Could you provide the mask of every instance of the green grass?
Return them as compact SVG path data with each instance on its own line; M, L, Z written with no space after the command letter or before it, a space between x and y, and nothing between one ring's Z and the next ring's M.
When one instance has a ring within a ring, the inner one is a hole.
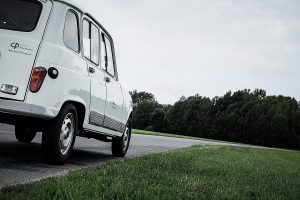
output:
M133 128L132 133L136 134L145 135L162 136L167 137L171 137L178 138L189 139L200 140L216 142L229 143L235 144L237 143L224 141L209 139L196 137L180 135L174 134L164 133L149 131L134 129Z
M210 147L195 147L147 156L119 162L92 169L87 169L74 172L64 177L52 178L27 185L5 188L0 191L0 199L103 199L140 199L144 200L163 199L175 200L180 199L291 199L300 200L300 153L275 150L266 150L250 148L226 147Z

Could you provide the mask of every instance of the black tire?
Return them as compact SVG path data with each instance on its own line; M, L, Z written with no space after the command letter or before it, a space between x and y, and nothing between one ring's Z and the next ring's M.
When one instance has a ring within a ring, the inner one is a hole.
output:
M23 127L25 126L20 125L16 125L15 130L15 135L17 140L22 143L28 143L32 142L32 141L35 137L37 132L31 129L27 128Z
M76 107L72 104L66 104L61 110L57 117L50 121L47 127L42 136L42 149L44 158L46 163L58 165L63 164L68 160L72 152L77 132L78 128L78 117ZM65 145L64 141L66 143L66 147Z
M124 157L126 154L128 150L130 144L131 134L131 120L129 120L126 126L126 128L124 132L122 137L116 137L112 139L112 153L114 157ZM128 131L127 133L125 132Z

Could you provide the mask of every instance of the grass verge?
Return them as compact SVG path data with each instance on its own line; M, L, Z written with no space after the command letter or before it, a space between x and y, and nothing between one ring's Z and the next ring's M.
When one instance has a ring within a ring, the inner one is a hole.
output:
M71 173L64 177L52 178L26 185L22 185L5 188L0 191L0 199L104 199L141 199L145 200L162 199L168 199L172 200L185 199L300 199L300 152L289 152L273 150L265 150L249 148L227 147L206 147L195 147L128 160L92 169L86 169Z

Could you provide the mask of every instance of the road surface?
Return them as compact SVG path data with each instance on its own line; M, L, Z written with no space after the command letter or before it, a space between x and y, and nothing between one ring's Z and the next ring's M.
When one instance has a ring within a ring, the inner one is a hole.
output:
M46 165L42 159L41 148L41 134L38 134L32 143L28 144L22 144L16 141L14 134L14 127L0 124L0 188L11 185L35 181L45 178L62 175L72 171L84 168L97 166L120 160L122 159L112 157L111 152L111 147L110 143L100 142L94 139L78 138L76 140L72 156L69 162L63 166L56 166ZM132 135L131 144L127 155L125 159L161 152L197 145L224 145L224 143L196 140L154 136L140 135ZM228 145L240 146L241 145L227 144Z

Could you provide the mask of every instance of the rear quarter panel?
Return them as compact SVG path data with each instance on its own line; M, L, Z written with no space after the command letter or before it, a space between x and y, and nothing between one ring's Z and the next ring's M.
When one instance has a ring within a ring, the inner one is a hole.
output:
M44 106L50 108L54 117L58 114L63 104L67 101L75 101L84 105L86 109L86 113L85 120L87 120L88 112L90 101L90 81L87 69L87 65L81 54L71 50L64 45L63 36L64 24L66 12L70 8L66 5L59 2L54 2L52 14L48 25L44 39L41 45L40 51L37 57L36 66L41 66L46 68L55 67L59 72L58 79L52 79L47 75L45 79L40 91L36 93L27 92L26 101L27 103ZM80 20L81 14L77 12Z

